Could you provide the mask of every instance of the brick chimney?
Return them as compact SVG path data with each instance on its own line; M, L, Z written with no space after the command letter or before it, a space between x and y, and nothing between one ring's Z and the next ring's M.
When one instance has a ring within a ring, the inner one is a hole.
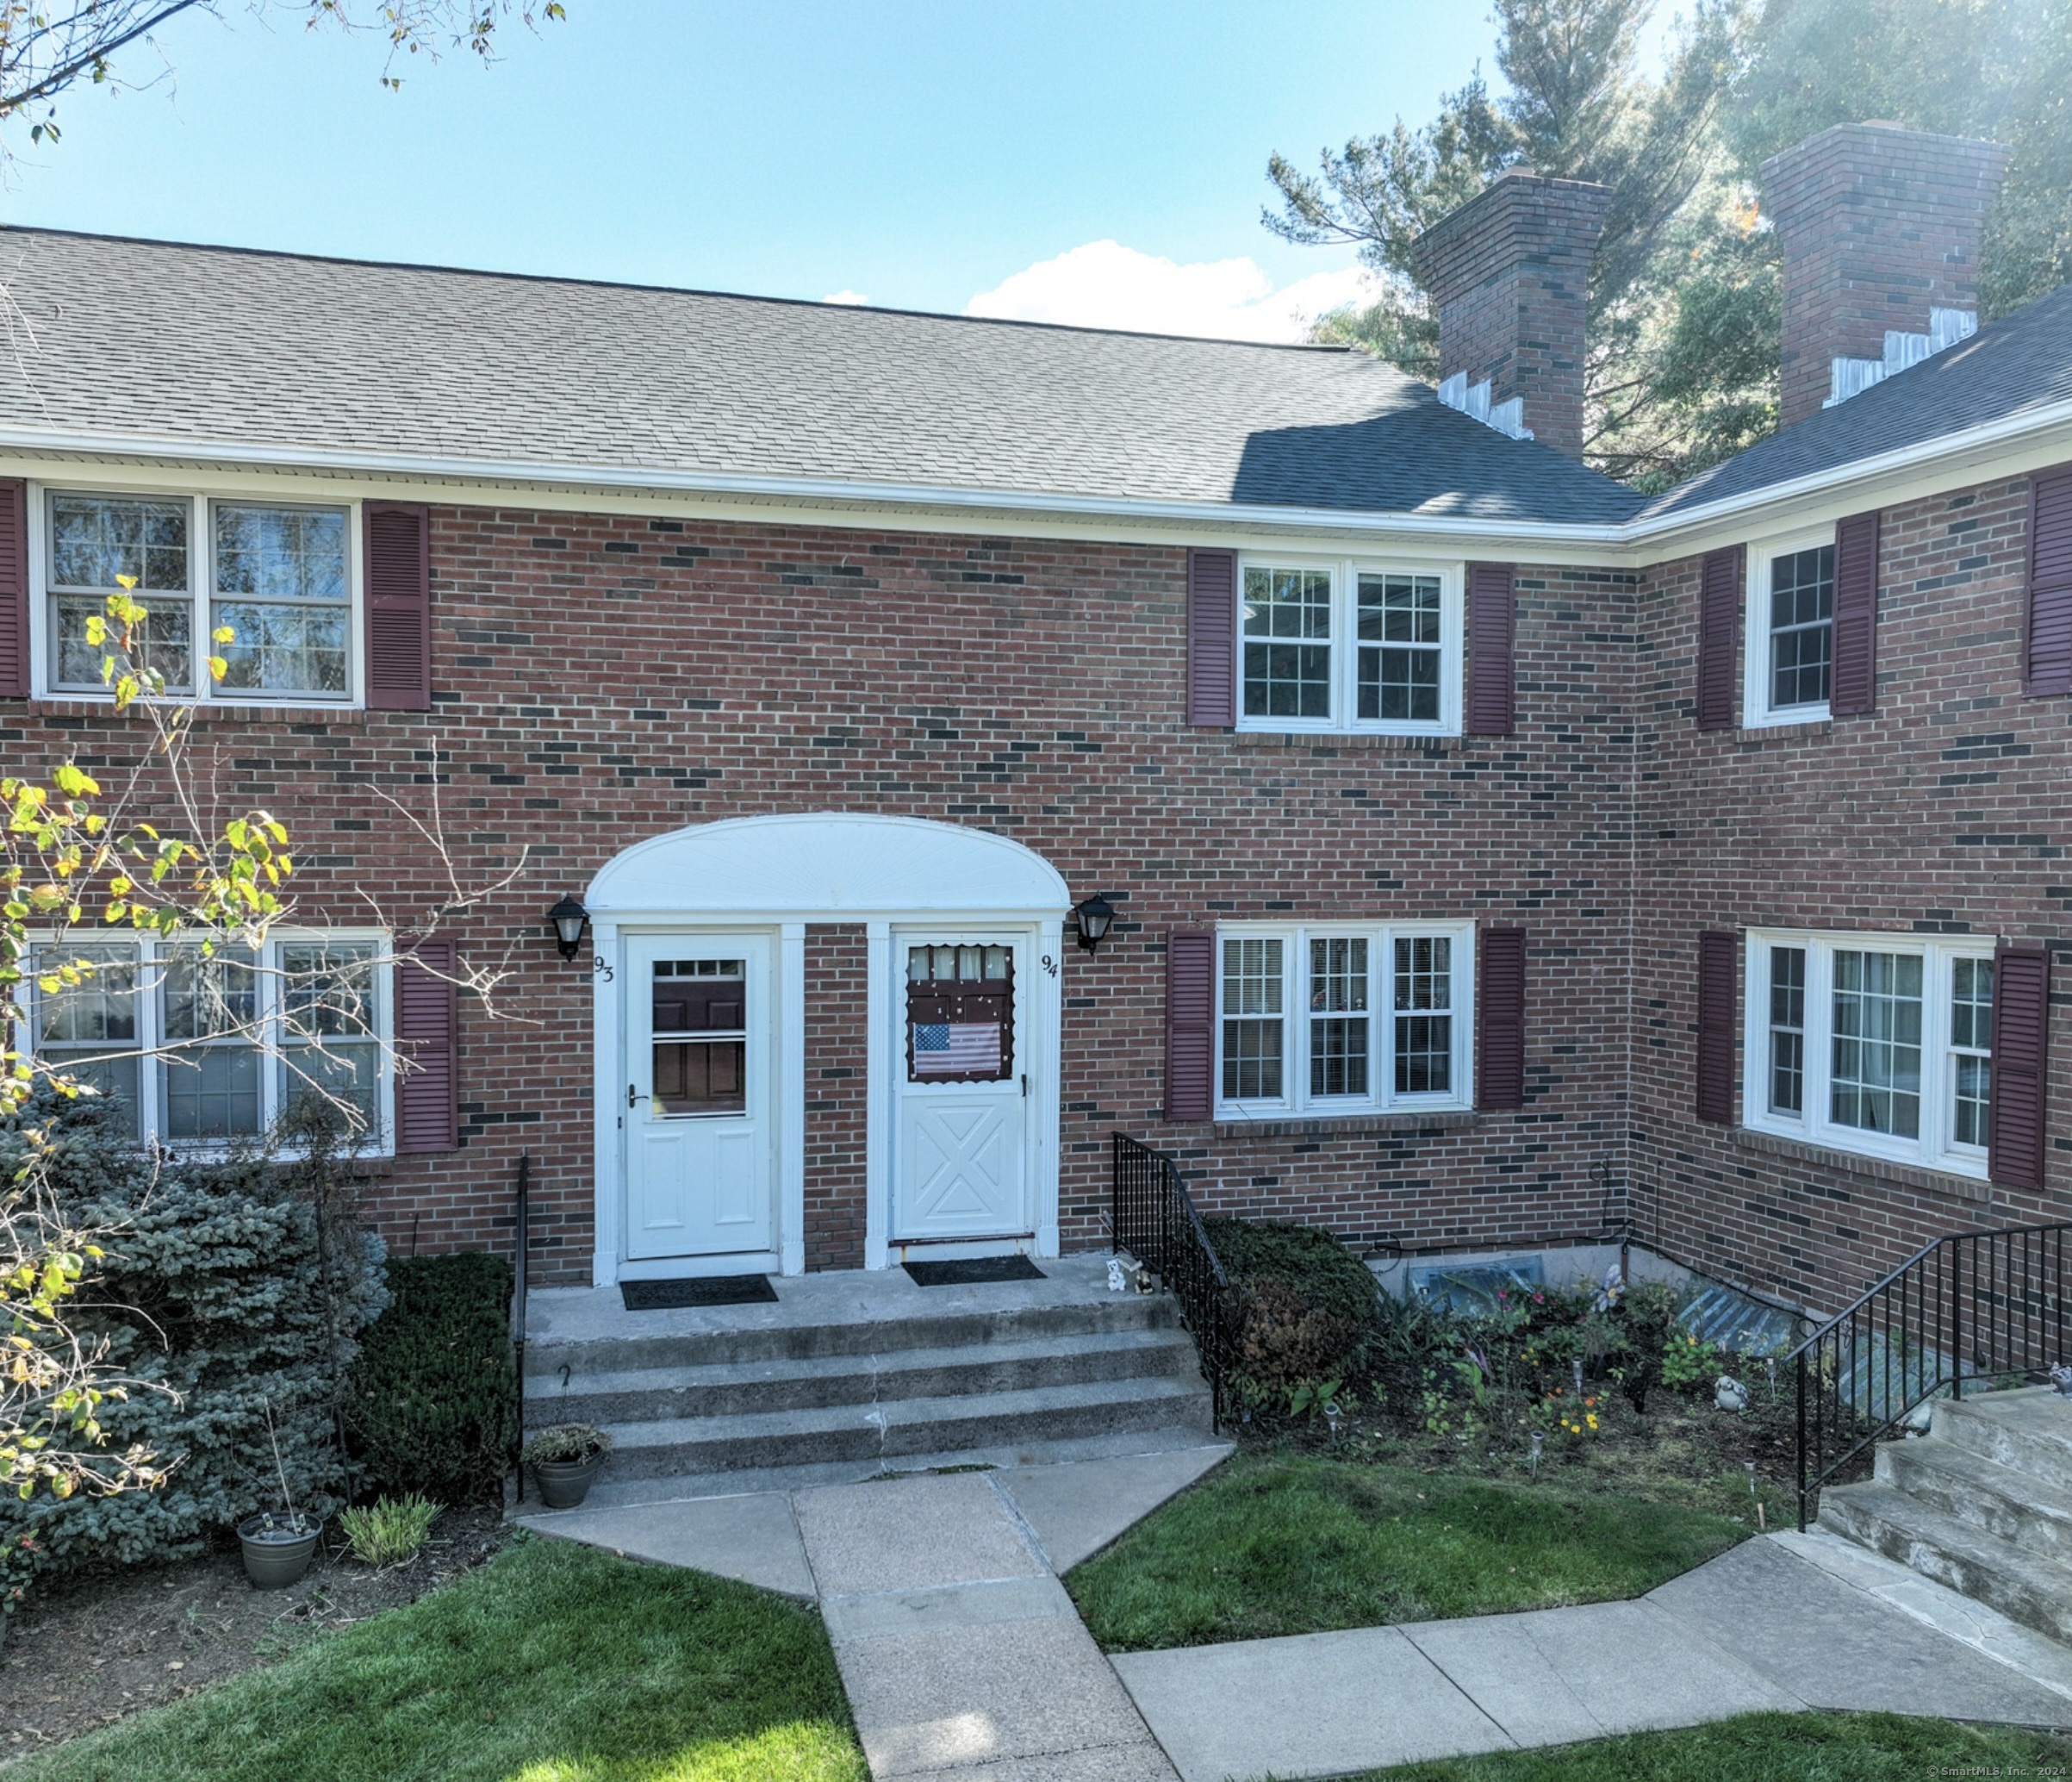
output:
M1421 237L1415 248L1421 276L1440 313L1441 399L1515 436L1530 436L1580 459L1584 436L1584 346L1589 273L1611 194L1608 187L1586 182L1543 178L1514 168Z
M1766 209L1780 237L1783 258L1782 425L1790 426L1970 333L1977 324L1979 249L1985 216L2004 173L2011 151L1996 143L1926 133L1876 122L1833 126L1765 162L1760 171Z

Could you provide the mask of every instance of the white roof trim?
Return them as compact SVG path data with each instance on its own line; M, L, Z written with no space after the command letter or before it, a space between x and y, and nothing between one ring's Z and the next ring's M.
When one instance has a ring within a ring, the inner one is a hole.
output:
M1061 918L1073 901L1065 880L1049 863L1018 842L986 831L926 819L831 811L724 819L669 832L638 843L601 867L587 890L585 907L596 918L786 916L844 920L952 911Z
M1519 519L1488 520L1453 515L1145 499L755 474L609 468L556 463L429 456L0 426L0 451L175 460L226 466L383 474L414 479L757 498L818 504L1077 516L1205 526L1473 540L1543 540L1548 544L1604 547L1641 546L1760 509L2072 427L2071 398L1939 437L1671 513L1615 523L1539 522Z

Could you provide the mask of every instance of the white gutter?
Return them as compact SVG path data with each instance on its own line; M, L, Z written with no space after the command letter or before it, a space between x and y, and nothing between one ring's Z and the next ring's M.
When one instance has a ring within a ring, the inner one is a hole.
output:
M562 464L413 455L81 433L0 426L0 450L196 460L215 464L385 474L424 480L536 483L558 487L698 494L809 502L950 508L1162 521L1499 539L1530 538L1579 545L1616 545L1624 536L1619 525L1553 523L1447 515L998 490L816 477L583 466Z
M2072 423L2072 398L1926 441L1669 514L1616 523L1566 523L1205 502L1185 502L716 471L619 469L563 464L257 445L0 426L0 451L196 460L214 464L383 474L414 479L677 493L821 504L956 509L1211 526L1496 540L1518 539L1613 548L1637 546L1765 508L1982 451Z

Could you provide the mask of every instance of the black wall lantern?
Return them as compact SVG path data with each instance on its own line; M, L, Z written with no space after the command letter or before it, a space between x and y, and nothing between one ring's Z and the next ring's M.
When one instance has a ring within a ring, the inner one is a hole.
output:
M1081 902L1073 911L1078 927L1078 944L1090 953L1095 951L1107 934L1114 919L1115 912L1105 898L1097 894Z
M554 934L558 950L564 959L573 960L581 950L584 932L589 922L588 913L582 903L572 896L564 895L548 914L547 920Z

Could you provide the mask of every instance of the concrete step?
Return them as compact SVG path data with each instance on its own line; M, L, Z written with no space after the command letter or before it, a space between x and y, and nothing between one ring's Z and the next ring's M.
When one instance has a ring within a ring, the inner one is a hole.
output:
M1130 1428L1092 1435L990 1444L980 1448L903 1455L882 1462L874 1458L706 1473L626 1477L616 1474L609 1460L588 1493L585 1507L625 1507L697 1498L800 1490L824 1485L849 1484L937 1470L997 1470L1202 1449L1206 1441L1198 1424ZM507 1498L507 1514L529 1514L539 1508L529 1476L526 1505ZM1227 1444L1209 1440L1205 1445L1218 1456L1227 1451Z
M895 1316L795 1318L781 1308L754 1305L688 1313L623 1314L599 1335L562 1336L545 1332L528 1338L524 1368L528 1380L558 1376L564 1367L588 1375L657 1368L691 1368L843 1355L857 1356L911 1349L946 1349L1179 1328L1178 1305L1168 1294L1127 1294L1059 1303L905 1312Z
M1934 1402L1932 1434L1983 1458L2027 1474L2050 1488L2072 1494L2072 1404L2048 1388L2025 1388Z
M1198 1355L1189 1336L1178 1329L1144 1327L1018 1341L994 1341L961 1346L742 1361L694 1367L650 1367L600 1373L571 1370L564 1386L558 1373L543 1377L528 1370L525 1409L527 1427L570 1421L613 1424L775 1412L929 1398L956 1398L1101 1380L1179 1378L1198 1375Z
M2027 1552L1969 1522L1943 1513L1884 1482L1873 1482L1827 1487L1821 1493L1818 1526L1906 1565L1923 1575L1987 1604L2013 1620L2061 1641L2072 1640L2072 1567Z
M1875 1476L1923 1505L2042 1558L2072 1564L2072 1497L2031 1474L1984 1457L1939 1436L1880 1443Z
M831 1464L913 1465L914 1457L968 1453L1134 1430L1186 1429L1198 1445L1210 1437L1210 1396L1196 1373L1191 1376L1091 1381L993 1393L725 1416L670 1418L609 1425L615 1442L607 1469L619 1480Z

